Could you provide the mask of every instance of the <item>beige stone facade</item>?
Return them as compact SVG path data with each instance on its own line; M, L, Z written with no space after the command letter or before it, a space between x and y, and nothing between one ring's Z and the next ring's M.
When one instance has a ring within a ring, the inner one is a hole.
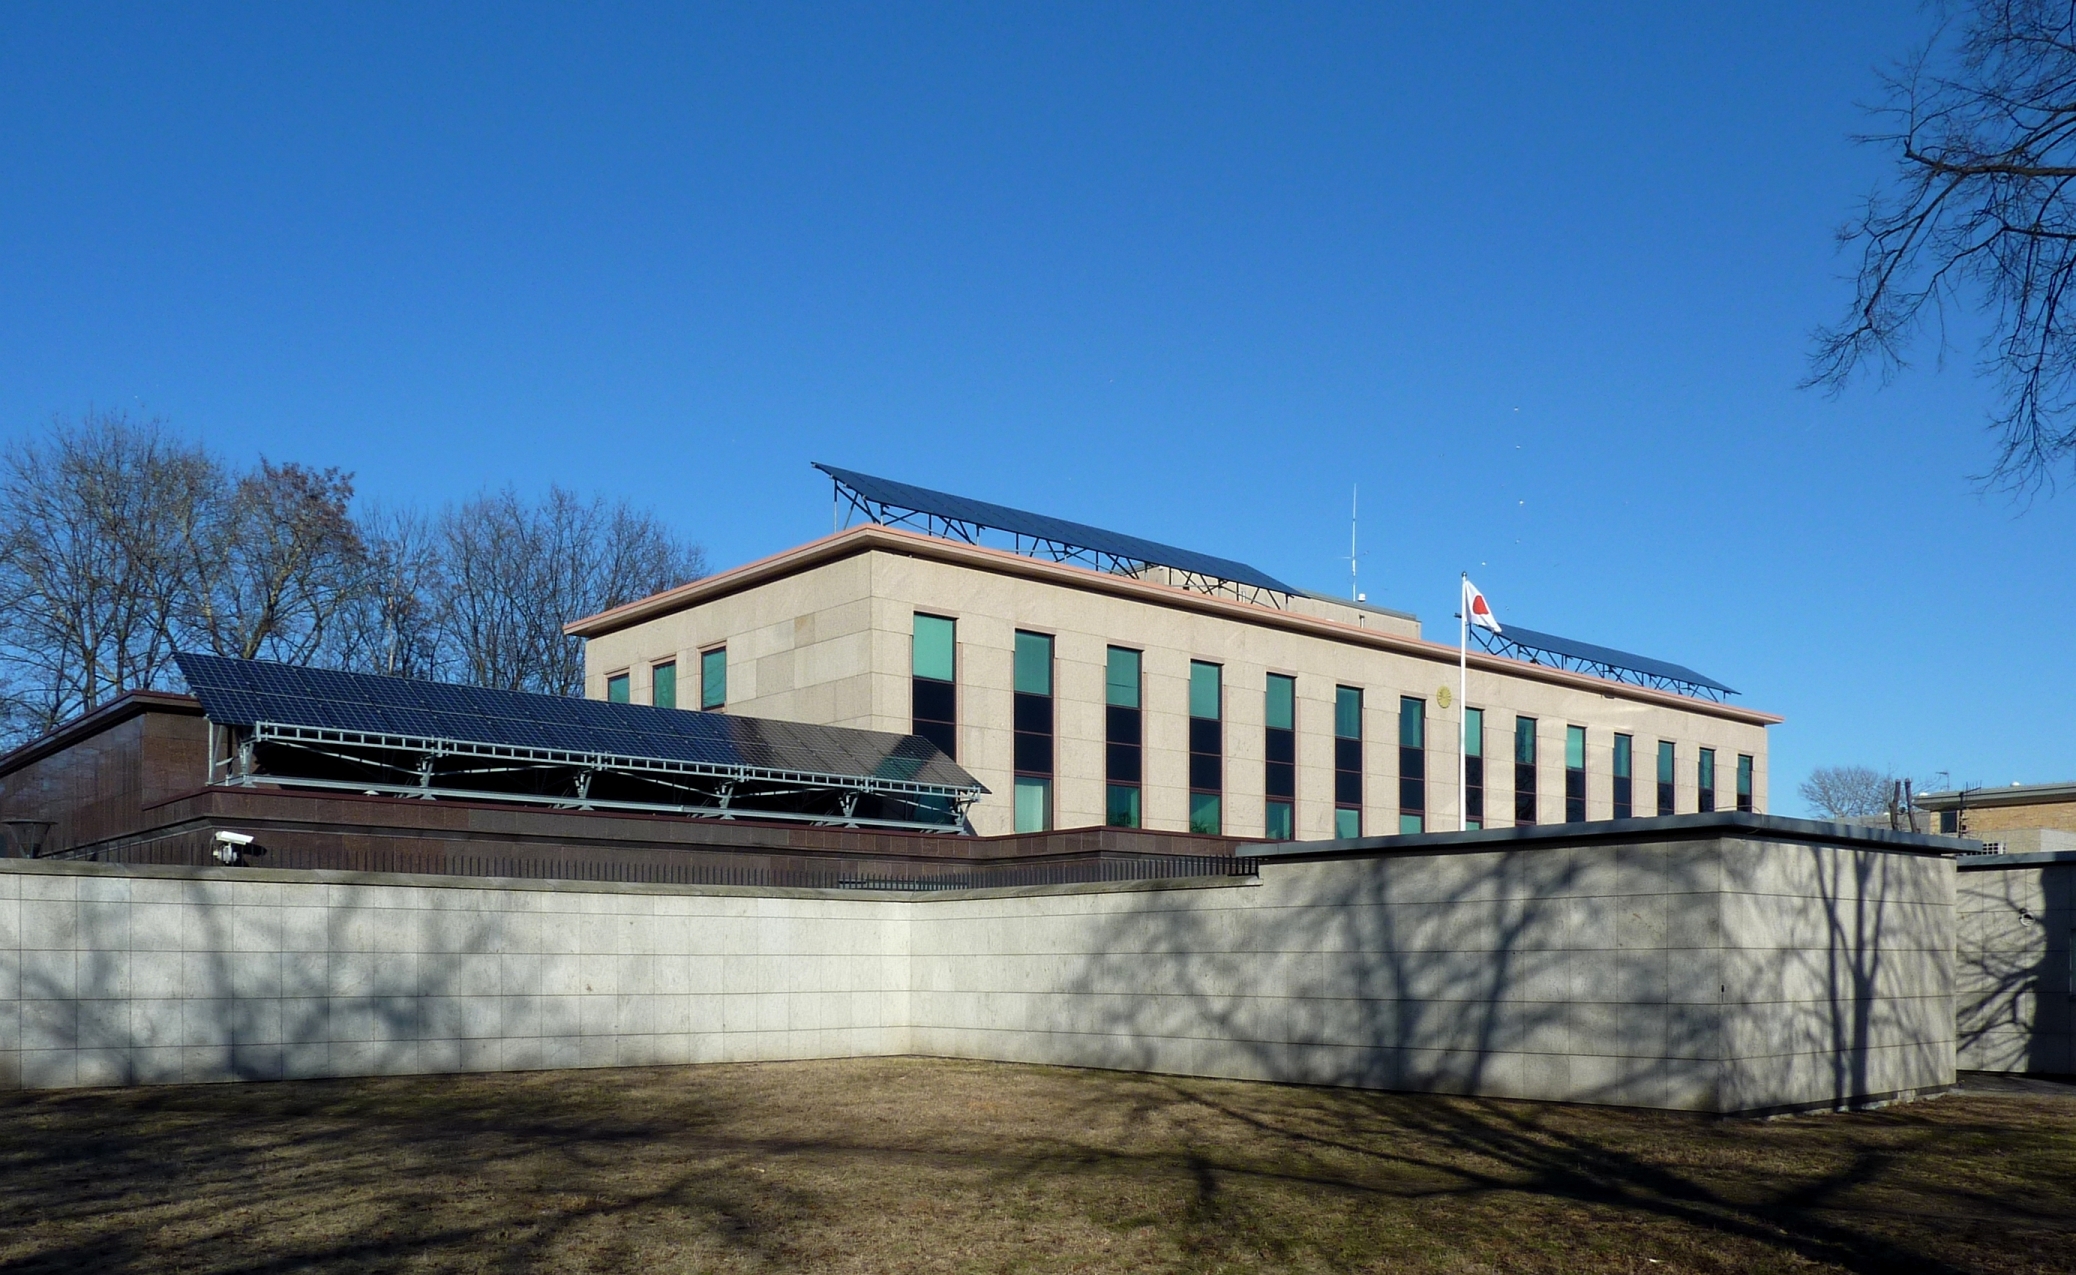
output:
M654 666L676 663L679 706L697 707L701 653L726 647L727 712L904 733L912 729L912 632L918 612L956 621L957 760L992 791L971 813L977 833L1012 832L1012 668L1018 629L1054 638L1054 826L1097 826L1105 821L1105 665L1110 645L1143 651L1144 826L1163 831L1189 827L1188 684L1192 660L1220 665L1223 694L1223 833L1259 837L1265 831L1266 679L1272 673L1296 677L1296 826L1299 840L1334 836L1334 706L1337 686L1363 690L1363 834L1400 829L1399 716L1403 696L1424 704L1427 829L1458 827L1457 647L1423 640L1413 617L1305 596L1278 608L868 524L570 625L587 640L587 696L606 698L609 679L625 675L633 702L650 702ZM1536 823L1564 821L1566 727L1586 728L1586 818L1613 817L1612 762L1617 732L1633 737L1634 814L1656 814L1655 755L1661 739L1676 745L1676 813L1696 811L1698 750L1715 750L1717 809L1735 809L1739 756L1752 758L1753 809L1766 811L1768 714L1472 652L1467 703L1485 710L1487 827L1513 824L1515 717L1535 718L1538 746Z

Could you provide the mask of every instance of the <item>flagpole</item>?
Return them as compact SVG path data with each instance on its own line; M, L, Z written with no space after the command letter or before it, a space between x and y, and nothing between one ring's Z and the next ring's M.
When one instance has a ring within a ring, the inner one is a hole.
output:
M1460 622L1459 668L1460 680L1458 705L1459 711L1459 766L1458 770L1459 814L1459 831L1468 831L1467 796L1467 697L1468 585L1467 572L1463 572L1459 603Z

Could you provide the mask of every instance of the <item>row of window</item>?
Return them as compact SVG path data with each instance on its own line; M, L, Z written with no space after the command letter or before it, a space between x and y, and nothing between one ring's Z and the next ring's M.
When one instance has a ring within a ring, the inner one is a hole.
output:
M1016 831L1042 831L1053 827L1055 733L1053 636L1017 630L1013 658L1013 806ZM1118 827L1141 827L1144 743L1142 651L1107 647L1105 686L1106 823ZM1223 831L1224 691L1222 666L1192 660L1188 686L1188 810L1190 831L1214 835ZM913 729L956 760L956 627L953 619L921 614L914 616L912 696ZM1272 841L1295 837L1296 678L1271 672L1265 685L1265 834ZM1363 836L1364 692L1360 687L1336 687L1334 715L1334 827L1337 838ZM1426 830L1425 700L1404 695L1398 713L1399 833ZM1538 720L1517 715L1514 724L1514 824L1537 823ZM1465 805L1468 827L1485 827L1485 710L1467 709L1465 727ZM1576 725L1565 728L1565 822L1586 820L1586 730ZM1614 735L1612 793L1614 818L1633 818L1632 735ZM1673 814L1676 753L1671 741L1659 741L1655 813ZM1699 810L1713 811L1716 801L1716 750L1703 748L1695 764ZM1737 756L1736 809L1753 809L1753 758Z
M701 652L699 660L698 708L711 711L724 709L727 702L727 658L725 646ZM677 683L677 661L669 660L651 665L651 704L657 707L678 708ZM615 703L629 703L631 696L630 673L620 672L608 676L606 685L607 701Z

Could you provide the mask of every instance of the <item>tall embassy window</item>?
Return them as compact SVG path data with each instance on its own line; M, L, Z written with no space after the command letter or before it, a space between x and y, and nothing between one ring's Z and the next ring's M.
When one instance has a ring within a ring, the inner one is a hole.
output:
M1565 775L1565 823L1585 822L1586 818L1586 796L1585 727L1571 725L1566 728Z
M1537 720L1529 717L1517 717L1515 725L1515 823L1520 826L1534 825L1537 820Z
M1626 734L1617 734L1614 738L1613 771L1613 819L1627 819L1633 817L1633 737Z
M1483 732L1484 714L1482 709L1467 708L1464 717L1464 796L1465 828L1477 829L1484 827L1484 771Z
M717 711L724 708L728 700L727 677L727 652L725 646L703 652L700 658L700 708L705 711Z
M1703 813L1714 812L1716 805L1715 749L1703 748L1698 752L1697 767L1697 809Z
M1363 778L1362 690L1343 686L1336 689L1335 723L1335 836L1339 838L1360 837Z
M1737 760L1736 777L1736 811L1750 813L1754 810L1753 779L1754 758L1749 755L1739 755Z
M1191 661L1189 688L1189 777L1190 787L1189 808L1190 832L1204 835L1218 835L1222 830L1222 669L1216 664Z
M1401 697L1399 718L1400 834L1424 831L1425 801L1425 774L1424 699Z
M1138 650L1110 647L1107 654L1106 679L1106 825L1113 827L1137 828L1142 825L1141 796L1143 751L1142 694L1142 655Z
M1656 787L1656 812L1660 817L1675 814L1675 745L1669 741L1660 741L1658 745Z
M630 703L630 677L626 672L608 676L606 686L608 703Z
M1289 675L1267 674L1266 690L1265 787L1265 837L1273 842L1294 839L1295 738L1294 727L1295 705L1295 679Z
M672 661L657 664L652 667L652 705L663 708L676 708L676 663Z
M956 761L955 624L951 619L921 614L914 615L912 654L912 732L929 740Z
M1017 832L1045 831L1051 829L1054 762L1053 637L1019 630L1014 637L1013 699L1014 755L1014 827Z

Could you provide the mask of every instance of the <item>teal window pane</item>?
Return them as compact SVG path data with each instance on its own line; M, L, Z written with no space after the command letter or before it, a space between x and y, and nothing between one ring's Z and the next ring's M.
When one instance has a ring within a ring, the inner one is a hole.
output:
M1746 755L1739 755L1737 764L1736 791L1740 797L1749 798L1753 792L1753 757Z
M630 682L628 674L618 674L607 678L607 701L614 703L630 703Z
M1137 709L1141 707L1141 652L1125 648L1109 647L1108 652L1106 679L1106 703L1111 706Z
M1673 743L1666 741L1661 741L1658 746L1657 781L1662 784L1672 784L1675 779L1675 751Z
M1215 664L1193 661L1190 667L1189 712L1192 717L1213 720L1221 718L1221 668Z
M676 708L676 664L672 662L656 665L652 671L652 704L657 707L668 708Z
M1359 810L1343 808L1335 810L1335 837L1343 839L1361 837L1361 819Z
M1536 730L1538 725L1536 719L1527 717L1517 717L1515 736L1515 759L1517 764L1534 764L1537 760Z
M1615 777L1625 779L1632 778L1632 737L1625 734L1617 734L1614 740L1613 773Z
M1585 728L1578 726L1567 726L1565 764L1568 769L1583 769L1585 765Z
M941 617L918 614L914 616L913 639L913 676L948 682L955 681L955 622Z
M700 707L704 710L718 710L724 707L728 700L727 687L727 656L726 647L701 653Z
M1292 730L1294 725L1295 678L1285 675L1269 674L1267 678L1266 703L1266 724L1269 729Z
M1106 804L1106 824L1111 827L1136 828L1141 827L1141 796L1139 787L1125 785L1109 785Z
M1402 697L1399 724L1400 746L1407 748L1424 748L1424 718L1425 700L1411 697Z
M1288 841L1294 839L1294 816L1291 802L1271 801L1266 806L1265 837L1272 841Z
M1484 714L1482 709L1472 708L1465 711L1465 725L1464 749L1466 757L1483 757L1483 724Z
M1703 748L1699 752L1697 774L1698 786L1705 791L1712 791L1715 787L1715 750Z
M1014 825L1016 833L1047 831L1050 826L1050 780L1019 777L1014 782Z
M1424 831L1424 816L1420 814L1402 813L1399 818L1399 833L1404 834L1420 833Z
M1052 672L1053 638L1046 635L1019 631L1015 634L1013 688L1017 693L1050 697L1052 693Z
M1217 794L1191 793L1190 798L1190 832L1201 835L1218 835L1222 832L1221 813L1221 799Z
M1335 733L1337 737L1348 739L1360 739L1362 735L1362 691L1356 688L1338 687L1336 691L1335 716Z

